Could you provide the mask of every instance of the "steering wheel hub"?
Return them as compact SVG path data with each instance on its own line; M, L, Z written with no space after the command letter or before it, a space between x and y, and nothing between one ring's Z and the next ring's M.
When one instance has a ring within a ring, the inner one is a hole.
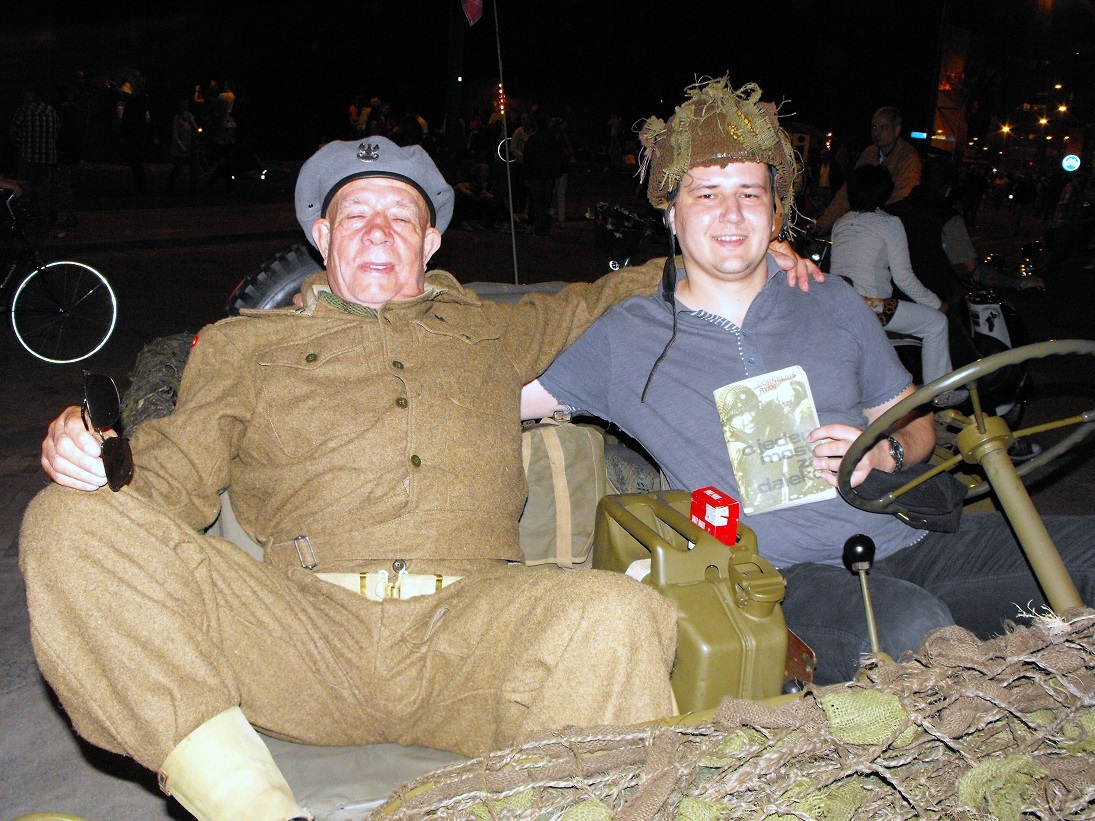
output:
M976 421L963 428L956 437L955 441L962 454L964 461L970 464L980 464L985 455L995 450L1006 449L1016 440L1006 421L998 416L985 416L980 419L980 424Z

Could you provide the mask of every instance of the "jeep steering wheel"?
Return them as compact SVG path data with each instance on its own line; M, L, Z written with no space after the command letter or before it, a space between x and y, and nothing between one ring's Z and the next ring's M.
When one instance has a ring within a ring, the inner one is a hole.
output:
M999 417L987 415L981 407L977 390L977 381L1003 368L1030 360L1059 355L1095 355L1095 342L1084 340L1058 340L1028 345L977 360L919 389L888 410L866 428L844 455L838 475L838 491L853 506L871 512L900 513L905 509L894 502L903 494L929 478L964 461L971 464L981 463L987 452L1007 448L1015 439L1031 434L1075 424L1082 425L1068 437L1016 469L1015 474L1021 478L1065 452L1086 437L1095 427L1095 410L1073 417L1024 429L1013 433ZM897 421L942 393L963 386L969 387L974 405L974 415L968 417L953 411L946 411L949 419L963 428L957 439L961 454L940 464L918 480L878 499L869 499L860 495L850 484L851 475L861 459L889 430ZM982 481L970 488L968 496L975 497L988 491L991 483Z
M839 493L850 504L865 511L900 515L908 510L899 502L902 495L930 478L963 462L981 465L988 479L970 487L969 496L985 494L991 486L1017 534L1051 605L1058 612L1068 606L1083 605L1020 479L1073 447L1095 429L1095 409L1067 418L1012 432L1005 421L998 416L986 414L980 403L977 381L1005 367L1030 360L1062 355L1095 355L1095 342L1084 340L1056 340L1024 346L980 359L924 386L896 404L868 426L849 448L842 460L837 479ZM970 418L952 410L945 411L948 420L962 427L955 440L960 452L894 491L876 499L863 498L851 485L851 475L866 453L901 419L942 393L963 386L969 389L974 411ZM1016 438L1071 425L1080 426L1067 437L1017 469L1007 455L1007 449Z

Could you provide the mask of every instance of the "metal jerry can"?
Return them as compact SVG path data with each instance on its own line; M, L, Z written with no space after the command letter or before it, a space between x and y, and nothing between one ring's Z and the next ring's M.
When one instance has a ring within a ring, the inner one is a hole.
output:
M683 490L606 496L600 501L595 532L593 567L641 576L632 565L649 560L649 574L642 579L678 604L678 647L671 683L681 713L713 709L725 697L757 699L779 696L785 679L788 633L781 608L786 582L780 573L757 553L755 533L740 524L736 544L727 546L689 519L692 496Z

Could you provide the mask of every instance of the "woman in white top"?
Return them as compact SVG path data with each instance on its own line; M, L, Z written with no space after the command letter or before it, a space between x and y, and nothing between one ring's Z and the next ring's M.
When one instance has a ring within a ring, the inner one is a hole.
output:
M919 281L911 267L906 234L900 219L881 210L894 186L885 166L865 165L857 168L849 175L847 189L851 210L837 221L832 232L831 274L846 278L862 297L878 300L892 298L894 282L913 302L901 299L886 326L887 331L915 336L922 340L922 371L925 384L950 372L952 368L949 346L947 317L941 311L941 300ZM949 391L936 399L936 406L948 406L961 403L969 394L965 391Z

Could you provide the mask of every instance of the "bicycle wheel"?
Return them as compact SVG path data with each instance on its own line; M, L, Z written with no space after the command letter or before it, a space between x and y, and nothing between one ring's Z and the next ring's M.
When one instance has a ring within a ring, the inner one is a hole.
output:
M79 262L55 261L35 269L19 285L11 302L10 320L17 339L28 352L46 362L60 364L80 361L99 351L112 335L117 316L117 302L114 292L105 277L92 267Z

